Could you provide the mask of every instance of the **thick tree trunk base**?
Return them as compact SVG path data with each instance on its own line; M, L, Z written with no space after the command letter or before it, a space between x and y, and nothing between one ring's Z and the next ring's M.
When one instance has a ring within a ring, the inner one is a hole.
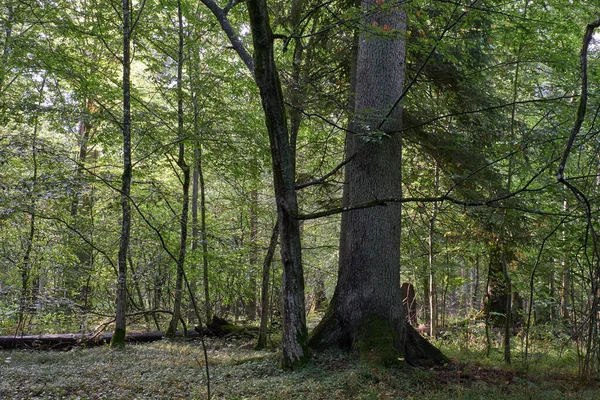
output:
M343 329L342 325L330 309L325 315L323 319L311 334L309 341L309 345L313 350L318 351L334 346L342 349L358 351L361 361L378 364L391 365L404 361L413 366L429 367L435 365L442 365L449 361L445 355L417 332L406 320L397 323L378 317L374 318L369 317L364 320L357 332L349 332Z
M404 351L407 362L412 365L419 366L429 367L436 364L441 365L448 363L449 359L437 348L415 330L410 324L406 323L406 329L407 329L404 347Z

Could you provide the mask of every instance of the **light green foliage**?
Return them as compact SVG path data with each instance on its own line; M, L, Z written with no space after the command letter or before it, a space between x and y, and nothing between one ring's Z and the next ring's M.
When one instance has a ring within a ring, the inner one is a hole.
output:
M519 193L478 207L438 203L433 239L438 310L444 324L462 323L479 311L486 288L490 244L502 237L515 257L508 266L513 286L527 306L533 290L531 335L559 345L552 337L566 338L581 328L589 313L597 260L590 227L598 231L597 210L592 209L590 226L579 200L555 183L556 162L571 128L579 94L579 53L584 26L597 17L597 9L584 2L522 0L510 2L479 1L476 5L420 1L407 2L407 92L403 100L403 196L425 198L446 194L462 202L478 202ZM118 247L121 83L119 16L108 1L61 1L30 4L9 0L0 9L0 334L14 335L21 300L25 307L25 333L91 331L114 313L116 251ZM206 8L185 0L186 61L197 60L196 70L184 68L184 121L186 160L191 165L193 147L202 146L206 185L209 274L214 312L239 320L256 297L262 260L275 220L269 148L256 85ZM177 252L181 208L180 177L174 162L177 146L176 89L176 2L146 2L135 29L133 74L134 178L131 199L135 205L130 250L130 311L170 308L175 264L166 251ZM269 1L275 33L295 36L289 41L276 39L276 56L286 97L293 103L287 111L299 118L296 159L298 184L323 177L342 161L349 96L351 50L355 28L367 28L374 34L394 34L363 22L359 10L343 2L315 8L308 2L301 5L302 24L290 22L291 2ZM303 256L308 294L322 287L331 299L338 266L339 215L302 222ZM415 285L421 323L425 318L429 225L434 210L431 202L420 201L403 204L402 279ZM593 205L598 204L598 143L595 111L591 111L575 144L576 153L569 162L566 173ZM286 382L291 393L301 378L317 393L335 392L333 380L339 379L351 385L340 393L368 397L377 385L355 370L328 380L319 368ZM325 183L301 189L298 194L302 214L320 211L341 205L342 168ZM448 339L474 350L485 350L485 331L480 320L447 335ZM188 252L189 280L202 302L201 251ZM228 14L243 43L250 44L245 6L239 3ZM598 110L598 50L594 46L590 58L590 110ZM140 314L128 322L135 328L165 328L167 314L144 317ZM22 296L24 260L34 202L36 218L24 300ZM271 295L277 309L281 276L280 260L275 255ZM81 121L90 128L85 163L80 159ZM570 279L565 318L560 313L563 271ZM192 101L197 101L200 134L194 130ZM183 314L190 325L196 323L188 301ZM390 342L367 343L366 348L385 350ZM481 393L488 397L507 395L481 386ZM539 342L531 348L533 358L547 349ZM434 158L440 170L439 188L434 184ZM521 351L521 337L513 341L516 360ZM254 244L250 240L253 217L258 231ZM498 333L492 333L492 347L500 347ZM257 204L250 201L252 191L257 193ZM271 382L257 384L263 391Z

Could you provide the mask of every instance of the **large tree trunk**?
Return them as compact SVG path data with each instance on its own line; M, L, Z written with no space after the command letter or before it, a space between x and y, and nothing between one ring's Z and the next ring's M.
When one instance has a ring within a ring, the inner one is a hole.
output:
M295 217L298 212L297 197L295 187L295 167L293 157L294 151L290 142L284 100L278 73L274 58L273 42L274 38L270 25L266 0L249 0L247 4L254 47L255 80L259 89L270 141L274 186L278 215L280 238L280 248L283 267L282 289L283 315L282 366L291 368L302 365L308 360L309 353L307 343L308 336L306 325L303 270L302 263L299 221Z
M123 96L123 167L121 193L122 216L120 242L118 254L118 266L116 312L115 330L111 340L111 347L118 348L124 347L126 332L127 293L126 286L127 264L127 253L130 239L131 217L131 208L129 200L132 176L131 145L131 116L130 103L131 99L130 88L130 51L131 21L129 0L123 0L122 4L123 14L123 57L122 61L123 67L123 80L122 84Z
M357 347L363 358L377 362L394 362L402 355L410 362L417 363L424 359L442 361L444 356L410 327L403 313L399 281L400 273L400 261L401 206L399 202L382 207L374 207L345 213L342 217L338 282L329 309L311 337L311 345L318 348L335 344L343 348ZM380 10L377 0L362 0L362 8L367 16L363 26L379 27L394 34L385 38L375 32L362 32L358 44L355 69L354 118L347 139L346 158L354 157L346 167L346 184L344 188L344 199L346 206L379 198L401 198L401 137L397 132L401 126L401 107L393 107L403 93L406 25L404 12L397 7L392 7L387 11Z

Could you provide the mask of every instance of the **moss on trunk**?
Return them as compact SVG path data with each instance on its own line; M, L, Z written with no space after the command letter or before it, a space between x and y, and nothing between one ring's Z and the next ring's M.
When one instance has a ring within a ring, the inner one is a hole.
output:
M395 345L398 336L391 322L387 319L375 314L372 314L363 319L360 325L356 342L355 347L358 351L361 361L371 364L377 364L390 366L399 362L399 355Z
M116 328L112 337L110 344L110 348L119 349L124 349L125 345L126 332L124 329Z

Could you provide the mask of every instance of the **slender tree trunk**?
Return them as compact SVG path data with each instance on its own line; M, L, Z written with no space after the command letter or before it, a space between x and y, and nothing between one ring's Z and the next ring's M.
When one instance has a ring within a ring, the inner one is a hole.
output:
M409 362L418 363L423 359L442 361L444 356L412 329L404 316L400 288L400 242L401 206L398 202L386 206L355 210L342 215L338 281L334 294L326 314L311 336L311 345L319 349L334 344L344 348L357 347L362 357L375 362L397 362L399 355L404 355ZM401 107L397 106L403 91L404 76L406 16L396 3L385 11L377 0L363 0L361 5L366 17L361 26L370 27L376 26L393 33L385 38L376 32L361 32L356 60L354 119L347 137L346 158L354 157L345 168L344 204L349 205L380 198L401 198L401 161L402 141L399 132L401 125Z
M254 47L255 79L260 92L271 149L274 185L278 214L280 237L280 247L283 266L282 296L283 300L283 321L282 366L291 368L302 365L308 360L307 332L305 311L304 286L299 222L295 217L298 212L297 196L295 189L295 170L293 157L294 151L291 146L287 123L284 100L278 73L274 60L273 37L269 20L267 4L265 0L248 0L247 2Z
M92 101L86 97L84 106L82 108L82 115L79 125L78 133L79 135L79 151L77 163L76 176L79 186L78 190L75 191L71 206L71 215L74 225L81 234L86 236L88 240L92 240L93 229L90 225L86 225L85 216L91 216L92 212L92 196L86 193L88 186L85 182L85 171L88 154L88 145L93 127L91 120L93 105ZM82 331L86 331L87 321L87 300L90 294L90 287L89 283L93 266L93 247L85 243L76 244L78 240L74 237L74 252L78 262L77 272L72 279L74 283L71 285L75 291L81 289L79 297L83 302L84 321L81 322ZM86 283L82 288L80 278L85 279Z
M570 273L569 269L564 261L561 262L562 266L561 277L562 277L560 299L561 316L564 322L569 322L569 313L570 301L569 297L570 289Z
M4 26L4 40L2 52L2 58L0 64L0 92L4 91L4 83L6 79L7 68L8 58L11 50L12 32L12 26L14 22L15 18L14 9L12 5L5 6L7 12L6 17L6 22Z
M270 314L269 289L270 268L277 244L279 228L277 222L273 229L268 249L264 259L262 273L261 298L261 308L260 306L261 315L259 332L256 349L262 349L266 347L267 343L267 327Z
M302 109L301 100L303 96L301 89L300 81L304 51L304 47L302 38L298 37L294 39L294 52L292 65L291 82L291 88L287 99L292 106L289 108L290 122L290 147L292 150L292 158L295 164L295 152L297 139L303 117L301 110ZM290 25L293 30L300 22L302 18L302 6L306 0L292 0L290 15Z
M28 195L29 199L29 203L27 209L28 218L25 219L29 223L29 227L25 241L25 247L21 265L21 291L18 317L17 330L24 334L25 316L25 312L32 300L29 295L30 290L31 268L32 263L31 258L36 230L36 210L37 206L36 201L37 195L36 195L38 180L38 161L37 157L38 147L37 143L38 137L38 126L39 128L38 118L36 113L31 141L31 150L33 171ZM41 104L45 83L45 77L39 91L40 98L38 106Z
M437 216L438 206L437 202L434 202L431 217L429 223L428 247L429 253L429 292L428 290L429 298L428 297L429 305L429 333L431 337L435 337L437 333L438 314L437 313L437 284L435 278L435 271L434 267L435 255L435 244L434 240L435 224ZM434 192L437 197L439 186L439 174L437 162L434 158Z
M561 282L560 301L561 317L564 323L569 323L570 291L570 270L567 266L567 264L564 257L561 261ZM567 208L567 200L563 200L562 209L563 213ZM564 242L566 239L566 235L565 231L562 231L562 236L561 240Z
M150 321L151 316L150 313L146 313L147 308L145 300L139 283L140 279L136 271L131 255L128 255L129 269L130 267L131 273L132 281L137 299L138 305L137 307L143 314L144 319L146 323L147 327L146 329L150 329L151 319Z
M506 363L511 363L511 348L512 326L512 295L513 297L512 282L509 273L509 262L506 251L503 250L502 255L502 269L507 291L506 296L506 306L505 311L506 317L504 327L504 359Z
M179 38L177 68L177 91L179 152L177 162L182 174L182 208L180 220L180 240L178 257L173 313L166 336L174 338L181 313L181 306L183 294L183 289L184 271L187 245L189 202L190 170L185 161L184 124L183 113L183 61L184 42L183 19L181 0L178 0L178 30Z
M256 189L253 189L250 193L250 242L249 259L250 271L249 275L250 281L250 297L246 307L246 318L250 321L256 320L256 315L258 302L257 295L257 272L256 270L258 262L258 193Z
M200 132L198 120L198 107L194 85L192 83L192 102L194 117L193 116L194 134L198 136L194 140L192 181L191 208L191 250L194 255L198 250L200 241L198 212L199 204L199 172L198 168L199 158L201 157L200 142ZM190 286L195 296L197 292L197 279L190 280ZM192 270L197 270L198 266L195 262L192 266ZM192 80L196 78L194 72L190 71L191 78Z
M165 277L160 263L158 263L156 267L155 274L153 278L153 304L152 309L162 309L162 290L165 285L166 278ZM155 324L156 330L160 330L160 324L156 313L153 313L153 319Z
M550 279L548 287L549 287L549 297L551 302L549 308L549 320L552 321L556 318L557 314L556 305L556 287L555 283L556 279L556 272L557 271L553 270L550 273Z
M123 57L122 61L123 71L123 80L122 84L123 96L123 167L121 193L121 202L122 212L121 231L118 255L118 270L115 329L111 342L111 348L123 348L125 344L126 328L127 294L126 278L127 274L127 254L129 245L131 225L131 207L129 201L132 176L131 143L131 101L130 64L131 60L130 51L131 20L129 0L123 0L122 4L123 32Z
M474 283L472 298L471 303L471 311L481 308L480 299L480 279L481 281L480 274L480 258L479 254L475 254L475 267L472 271L472 276Z
M437 333L437 306L436 308L437 287L435 279L434 262L434 240L433 235L435 227L435 216L432 216L429 222L428 233L429 269L429 290L428 292L429 296L428 300L429 308L429 334L431 337L435 337Z
M198 50L194 49L192 58L192 64L190 68L190 75L191 79L194 132L196 136L194 152L193 190L192 195L192 248L195 252L198 248L199 241L202 249L202 262L204 301L204 310L206 322L210 324L211 318L211 310L209 278L208 247L207 225L206 214L206 187L204 178L202 144L202 130L200 126L200 107L198 103L198 98L201 92L197 86L199 62ZM198 221L198 209L200 209L200 221Z
M202 150L200 146L198 150L198 163L197 163L200 188L200 199L201 221L202 254L203 266L203 284L205 304L205 317L208 324L211 319L211 306L209 274L208 249L208 241L206 221L206 187L204 178L202 158Z

